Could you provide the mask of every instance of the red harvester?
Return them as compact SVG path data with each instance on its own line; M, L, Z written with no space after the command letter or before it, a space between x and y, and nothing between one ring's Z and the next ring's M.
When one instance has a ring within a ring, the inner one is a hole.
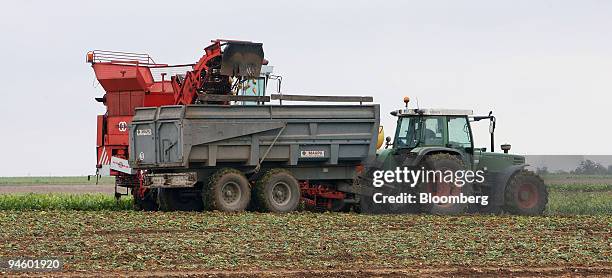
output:
M132 190L136 204L146 209L152 209L155 203L140 184L138 178L129 165L128 160L129 135L128 128L136 107L155 107L165 105L183 105L197 103L229 104L233 100L246 100L259 101L258 97L265 95L265 87L271 72L270 66L265 73L261 73L262 64L268 64L263 58L262 44L245 41L222 40L218 39L204 49L205 53L195 64L172 65L156 63L148 54L95 50L87 53L87 62L91 64L97 79L105 91L104 96L95 100L103 103L107 109L106 114L97 116L97 162L96 166L98 175L110 175L116 177L116 196L121 196L117 187L125 187ZM237 94L250 95L246 98L231 98ZM167 80L166 75L172 75ZM263 86L256 85L263 82ZM250 88L248 93L245 88Z

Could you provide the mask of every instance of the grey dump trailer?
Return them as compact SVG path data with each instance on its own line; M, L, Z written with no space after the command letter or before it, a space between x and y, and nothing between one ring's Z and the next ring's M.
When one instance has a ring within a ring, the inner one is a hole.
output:
M357 169L365 161L375 156L378 136L380 108L377 104L358 105L198 105L137 108L130 129L130 166L144 174L143 183L145 188L154 189L161 210L188 210L211 209L225 211L240 211L250 207L265 211L284 212L295 210L301 200L308 205L320 208L337 210L344 209L356 200L351 190Z

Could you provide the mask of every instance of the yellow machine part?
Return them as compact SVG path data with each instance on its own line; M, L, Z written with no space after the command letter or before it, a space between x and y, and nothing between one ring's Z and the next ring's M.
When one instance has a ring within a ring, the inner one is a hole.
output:
M379 149L383 146L385 139L384 133L384 129L383 126L379 126L377 142L377 149Z

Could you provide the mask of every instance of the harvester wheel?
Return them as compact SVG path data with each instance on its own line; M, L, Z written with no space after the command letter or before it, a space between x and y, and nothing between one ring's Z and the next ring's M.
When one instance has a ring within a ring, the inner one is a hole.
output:
M289 171L282 169L272 169L262 176L258 181L256 185L256 192L257 202L262 210L277 213L285 213L293 211L298 207L301 198L301 194L299 184L293 175Z
M203 208L203 204L201 198L199 197L200 193L200 190L196 188L158 188L158 199L159 209L163 211L201 211Z
M435 182L431 181L427 183L419 184L419 202L420 200L420 194L431 194L431 196L441 197L448 196L448 197L455 196L462 194L465 196L471 196L473 192L472 185L468 183L464 183L462 186L458 186L456 182L447 182L436 180ZM439 170L443 174L447 171L452 171L454 173L460 170L465 170L464 164L460 159L453 155L443 153L439 154L434 154L426 157L422 164L423 167L427 170ZM436 203L428 202L419 204L422 212L433 214L449 215L465 213L467 212L470 204L458 202Z
M215 210L227 212L235 212L244 211L249 204L251 197L251 189L248 181L244 174L236 169L229 168L225 168L218 171L210 177L209 183L202 193L202 199L206 207L211 210Z
M133 200L134 210L151 211L156 211L160 208L157 203L157 189L149 189L144 192L144 196L138 196L136 191L139 189L132 189Z
M512 177L508 183L505 191L504 210L505 211L512 214L523 215L539 215L543 213L548 201L548 192L546 186L541 178L532 172L525 170L521 170Z

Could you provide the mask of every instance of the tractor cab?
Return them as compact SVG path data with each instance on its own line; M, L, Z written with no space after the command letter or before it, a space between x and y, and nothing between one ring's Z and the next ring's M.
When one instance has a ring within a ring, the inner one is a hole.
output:
M406 148L410 149L420 147L447 147L464 151L470 152L473 147L472 135L468 117L473 112L469 110L446 110L426 109L397 110L393 114L398 117L397 127L393 145L394 148Z
M474 116L472 110L448 109L410 109L406 106L409 101L405 98L406 108L391 112L391 115L398 117L395 135L393 140L390 136L386 138L386 148L396 155L402 154L398 162L404 163L407 161L402 157L414 158L414 165L418 164L422 158L428 154L439 153L448 153L460 157L468 168L474 169L485 168L492 171L500 171L514 164L524 164L524 156L508 154L511 145L507 144L500 145L503 153L494 153L494 135L496 120L492 113L482 116ZM490 148L488 152L486 147L478 148L474 146L471 124L482 120L489 120Z

